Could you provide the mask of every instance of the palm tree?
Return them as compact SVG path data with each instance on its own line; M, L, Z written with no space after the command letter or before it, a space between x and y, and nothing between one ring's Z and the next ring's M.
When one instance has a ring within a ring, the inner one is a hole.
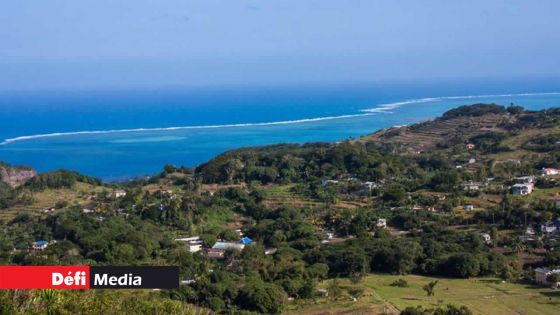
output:
M57 306L62 299L62 295L60 291L47 289L38 291L34 299L44 305L47 314L49 315L57 313L56 310Z
M512 252L516 254L518 254L526 250L527 248L528 247L524 244L518 239L516 239L512 245Z
M436 281L432 281L427 284L423 286L423 290L427 293L427 296L434 296L435 294L434 290L436 285L437 285L438 281L439 280L434 280Z

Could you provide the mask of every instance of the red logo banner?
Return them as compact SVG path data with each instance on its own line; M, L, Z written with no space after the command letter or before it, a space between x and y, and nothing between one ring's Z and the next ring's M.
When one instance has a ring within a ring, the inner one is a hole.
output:
M0 266L0 289L88 289L90 286L90 266Z

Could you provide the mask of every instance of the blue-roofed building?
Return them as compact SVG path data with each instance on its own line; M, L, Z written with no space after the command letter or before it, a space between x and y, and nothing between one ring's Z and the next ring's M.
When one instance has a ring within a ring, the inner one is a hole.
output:
M253 243L252 239L251 239L248 237L244 237L242 238L241 238L240 242L245 245L249 245Z

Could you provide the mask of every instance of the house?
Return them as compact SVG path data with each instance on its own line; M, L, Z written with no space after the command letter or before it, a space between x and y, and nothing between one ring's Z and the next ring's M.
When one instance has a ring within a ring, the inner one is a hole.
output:
M531 183L526 183L522 184L516 184L512 186L512 194L515 195L527 195L532 193L533 191L533 184Z
M379 187L379 185L377 183L369 181L366 181L362 183L362 187L367 190L372 190Z
M329 294L327 289L319 288L321 289L317 289L317 292L320 297L328 297L329 295Z
M475 207L473 206L475 205L469 204L465 205L463 206L465 207L463 207L465 211L470 211L474 210Z
M218 259L223 259L225 256L225 250L223 249L214 249L212 248L207 250L207 255L209 258Z
M84 208L82 211L82 212L88 214L86 213L91 213L95 212L95 210Z
M42 209L41 212L44 213L50 213L55 211L55 208L45 208L47 209Z
M125 192L127 191L121 190L114 190L113 192L112 190L111 197L114 198L120 198L125 197L127 193Z
M203 245L203 241L202 240L201 241L199 236L192 236L194 237L179 238L174 240L176 241L185 242L186 244L187 249L192 253L198 252L202 249Z
M492 241L490 234L486 233L481 233L480 235L483 240L486 244L490 244Z
M331 180L333 179L327 180L324 179L322 180L321 181L322 186L328 186L338 184L338 180Z
M32 243L32 248L37 251L42 251L46 249L49 243L49 242L44 240L40 240Z
M556 287L560 285L560 283L550 283L547 279L550 275L555 274L560 274L560 269L554 269L552 270L548 268L544 268L540 267L542 268L537 268L534 270L535 274L535 281L538 283L549 286L554 286Z
M386 228L387 226L387 219L383 218L379 218L377 221L376 227L377 226L379 228Z
M464 167L461 165L456 165L456 169L461 169Z
M523 184L534 184L535 180L535 176L523 176L519 177L515 177L516 183Z
M192 241L187 243L187 248L189 251L189 252L193 253L201 251L203 246L203 241L199 240L197 241Z
M469 164L473 164L476 163L476 159L472 158L470 158L468 162Z
M185 280L180 280L179 284L182 285L188 285L196 283L196 280L192 279L189 279Z
M334 233L332 232L325 232L325 235L327 239L332 239L334 237Z
M240 243L224 242L216 242L212 247L212 249L221 249L225 251L225 250L230 249L234 249L240 251L244 250L245 244Z
M241 237L240 243L244 245L251 245L253 242L253 240L248 237L243 237L242 239Z
M466 149L470 150L475 148L475 144L469 143L466 145Z
M468 183L463 184L464 189L468 191L475 191L479 190L481 184L470 182Z
M560 173L560 169L550 168L542 168L541 173L542 176L548 176L559 175Z
M551 234L556 232L559 231L558 220L555 222L547 222L543 224L541 224L541 233L545 235Z
M186 242L196 241L200 240L200 237L198 236L194 236L190 237L182 238L175 239L175 241L179 241Z
M265 250L265 255L272 255L276 253L277 252L277 248L268 248L266 249Z

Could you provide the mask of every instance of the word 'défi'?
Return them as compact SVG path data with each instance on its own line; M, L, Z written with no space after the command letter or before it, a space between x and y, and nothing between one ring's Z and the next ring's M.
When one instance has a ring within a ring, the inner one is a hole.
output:
M61 273L53 272L52 275L52 284L53 286L64 285L69 286L73 285L80 286L85 286L86 284L86 272L84 271L79 271L72 275L72 272L68 272L66 276L65 276Z

